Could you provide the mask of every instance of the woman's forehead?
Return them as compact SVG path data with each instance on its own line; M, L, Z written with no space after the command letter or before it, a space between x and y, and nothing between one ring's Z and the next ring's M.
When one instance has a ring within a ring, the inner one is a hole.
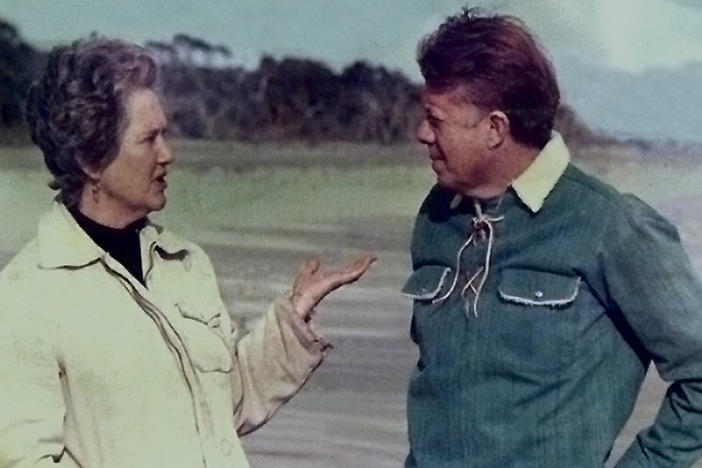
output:
M159 97L153 90L146 88L139 88L128 94L125 104L127 117L129 123L128 128L138 131L147 131L156 128L165 127L166 123L166 119Z

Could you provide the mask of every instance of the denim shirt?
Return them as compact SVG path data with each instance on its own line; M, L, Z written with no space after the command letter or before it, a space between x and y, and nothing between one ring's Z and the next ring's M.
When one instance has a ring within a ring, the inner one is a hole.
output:
M642 201L622 194L569 164L567 150L557 134L528 170L499 198L481 201L477 208L473 200L461 199L437 186L430 191L417 217L411 248L414 271L403 290L415 300L410 335L419 348L419 359L411 377L408 394L408 425L410 448L405 467L447 468L470 467L603 467L614 442L631 413L649 363L653 360L662 378L671 383L654 425L641 433L619 461L617 467L681 467L691 465L702 452L702 288L682 247L676 229ZM483 221L474 226L482 210Z

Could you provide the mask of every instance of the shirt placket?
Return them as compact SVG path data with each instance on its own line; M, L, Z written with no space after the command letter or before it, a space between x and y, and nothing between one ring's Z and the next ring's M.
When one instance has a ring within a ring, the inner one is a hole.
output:
M505 217L484 213L479 202L475 199L473 203L474 215L465 222L465 230L468 234L468 238L457 251L455 258L455 271L453 279L446 293L432 300L433 303L442 302L450 296L460 287L460 295L463 301L466 313L478 319L478 304L481 293L490 273L493 252L496 239L496 231L495 224L501 221Z

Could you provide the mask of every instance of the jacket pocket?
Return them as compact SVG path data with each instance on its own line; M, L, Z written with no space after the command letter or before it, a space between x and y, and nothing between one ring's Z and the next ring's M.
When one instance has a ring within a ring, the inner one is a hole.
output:
M581 280L578 276L531 269L504 269L499 275L497 293L489 302L493 302L490 320L490 345L495 347L490 354L497 368L502 368L509 372L536 371L552 372L571 365L574 360L582 315L578 309L578 299L580 292Z
M182 316L182 336L191 359L198 370L204 372L230 372L233 367L233 361L228 347L219 332L220 323L219 318L220 313L204 315L200 313L190 304L186 302L179 302L175 304Z
M441 265L423 265L415 270L402 288L402 293L409 298L419 301L431 301L442 297L448 292L453 280L452 269Z

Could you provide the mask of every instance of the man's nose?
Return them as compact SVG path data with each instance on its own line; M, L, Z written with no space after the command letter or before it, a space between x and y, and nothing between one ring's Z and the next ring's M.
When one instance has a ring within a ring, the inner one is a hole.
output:
M426 119L424 119L417 128L416 133L416 137L418 141L424 144L429 145L434 143L435 138L434 133Z

